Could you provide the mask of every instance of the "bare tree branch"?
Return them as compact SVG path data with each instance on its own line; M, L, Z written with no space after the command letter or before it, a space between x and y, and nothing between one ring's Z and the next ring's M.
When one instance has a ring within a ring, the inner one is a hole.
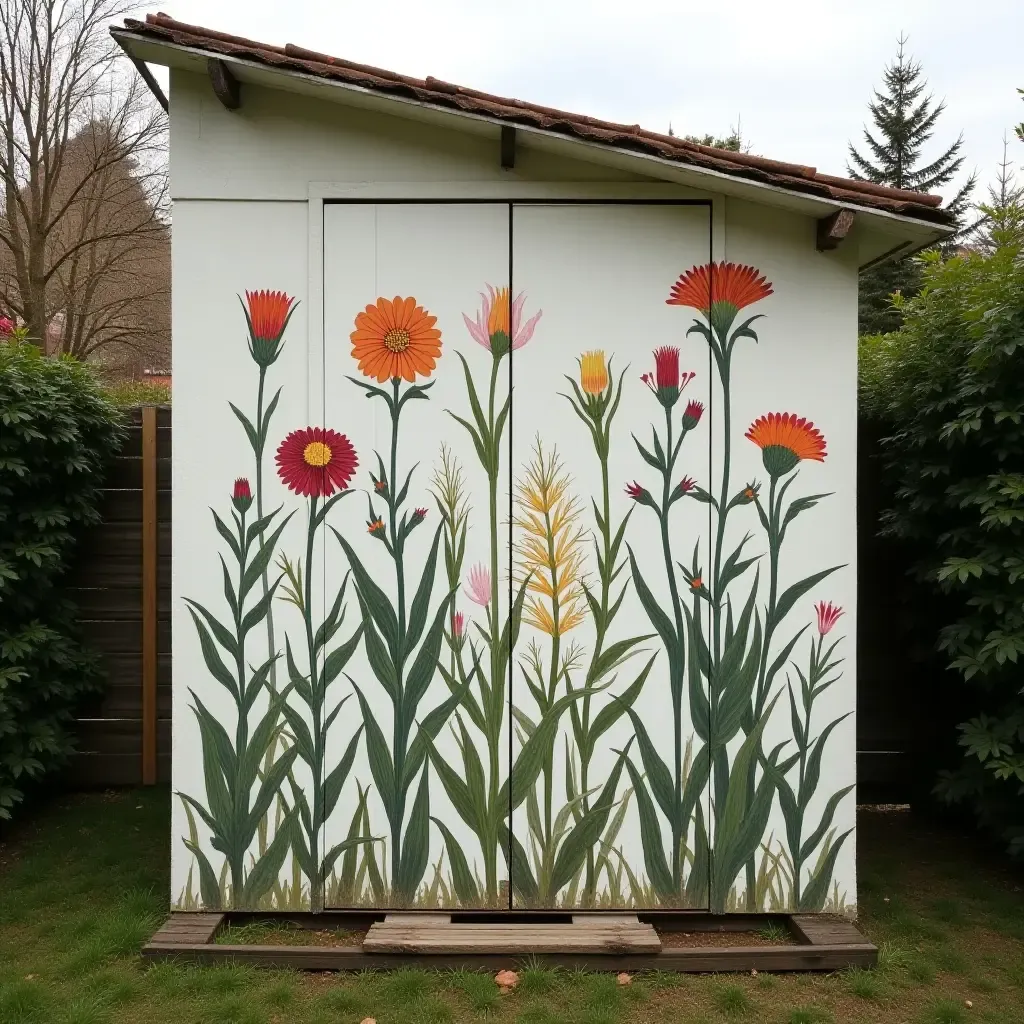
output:
M0 302L26 325L31 336L47 349L113 362L132 352L150 353L158 361L166 361L169 338L169 232L167 219L166 118L108 34L109 23L131 8L121 0L0 0Z

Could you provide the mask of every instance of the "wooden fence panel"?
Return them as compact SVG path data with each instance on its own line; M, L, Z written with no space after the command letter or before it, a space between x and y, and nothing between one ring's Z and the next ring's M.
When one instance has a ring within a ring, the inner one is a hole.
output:
M105 692L82 708L78 724L78 750L67 776L70 785L77 787L132 785L170 780L171 687L170 683L171 409L151 407L151 411L133 410L127 439L108 477L101 508L103 522L84 536L71 576L69 595L77 604L86 641L99 653L109 679ZM147 694L143 687L144 608L149 590L150 688ZM150 561L144 573L144 544L150 547ZM150 521L145 523L144 481ZM149 442L143 451L144 419Z

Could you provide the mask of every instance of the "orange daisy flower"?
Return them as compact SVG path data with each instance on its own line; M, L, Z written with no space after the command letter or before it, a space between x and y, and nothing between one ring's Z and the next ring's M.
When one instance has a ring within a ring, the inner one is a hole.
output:
M441 332L435 326L437 318L430 314L411 297L396 297L392 300L380 297L375 304L366 306L355 318L355 330L349 335L353 345L351 354L357 360L360 371L382 383L390 379L402 378L411 383L419 376L429 378L441 353Z
M766 470L772 477L778 477L790 472L803 460L822 462L826 455L826 442L821 432L808 420L791 413L770 413L755 420L746 433L746 437L761 448L763 461Z

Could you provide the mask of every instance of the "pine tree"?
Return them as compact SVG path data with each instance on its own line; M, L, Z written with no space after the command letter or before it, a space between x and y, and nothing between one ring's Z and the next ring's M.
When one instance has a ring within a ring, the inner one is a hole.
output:
M926 92L927 82L922 76L922 66L905 52L906 37L900 37L896 59L884 69L882 90L874 90L874 100L868 105L875 130L863 129L866 149L863 153L850 143L848 171L853 178L913 191L927 192L942 188L951 182L963 165L963 135L929 163L922 163L923 149L932 137L945 105ZM901 313L893 307L890 297L896 290L905 296L916 294L920 287L920 269L912 259L888 262L861 274L859 311L861 333L881 333L898 329L902 321ZM973 229L964 224L977 178L972 174L944 208L954 216L959 232L945 245L956 245L962 234Z
M972 247L991 254L998 244L994 233L1005 229L1014 217L1019 218L1024 200L1024 183L1019 183L1013 170L1013 164L1008 155L1008 140L1004 135L1003 142L1003 157L999 165L995 183L988 186L988 202L980 205L979 210L983 214L978 230L972 238Z

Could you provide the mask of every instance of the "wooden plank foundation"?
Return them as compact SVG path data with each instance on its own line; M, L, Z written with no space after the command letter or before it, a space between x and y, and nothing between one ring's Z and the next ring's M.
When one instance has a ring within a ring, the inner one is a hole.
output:
M267 967L325 971L346 971L408 967L497 971L527 960L543 966L632 973L654 970L695 973L737 972L830 971L853 967L874 967L877 962L877 949L852 923L844 919L814 915L743 916L743 921L706 914L662 914L638 915L610 914L574 915L569 921L528 920L503 922L467 915L405 914L358 913L350 912L308 915L173 913L141 952L150 961L169 959L208 964L231 962ZM312 928L369 927L362 946L232 945L213 941L226 924L257 921L288 921ZM699 932L732 932L761 926L770 920L786 923L797 942L791 945L662 947L654 923L663 929Z

